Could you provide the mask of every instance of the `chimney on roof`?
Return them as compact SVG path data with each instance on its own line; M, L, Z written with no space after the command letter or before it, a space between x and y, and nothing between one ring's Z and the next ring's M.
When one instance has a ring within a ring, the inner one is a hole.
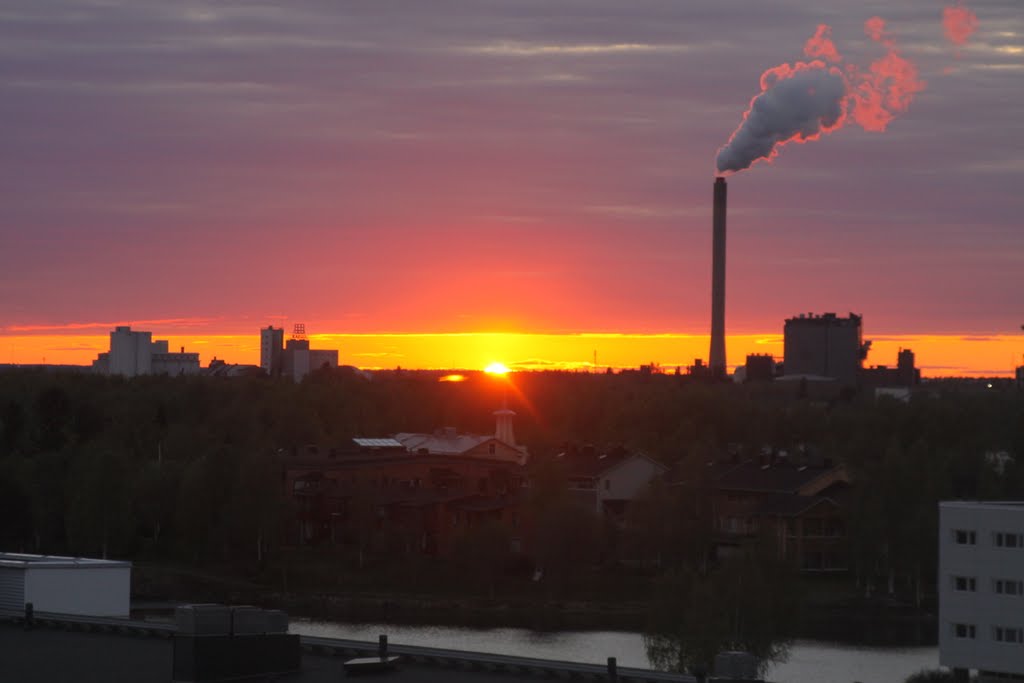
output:
M511 446L516 446L513 425L513 419L517 413L506 407L504 407L493 412L496 419L495 438Z

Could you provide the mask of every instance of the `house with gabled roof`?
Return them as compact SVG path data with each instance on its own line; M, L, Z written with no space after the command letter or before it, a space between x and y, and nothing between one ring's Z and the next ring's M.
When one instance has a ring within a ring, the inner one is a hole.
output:
M511 462L524 466L529 456L526 447L516 444L512 423L515 413L506 407L493 412L496 419L495 433L491 435L482 435L459 433L452 427L447 427L431 433L398 433L392 437L410 452L425 455L442 455L474 457L492 460Z
M495 411L496 427L494 435L461 434L450 428L430 434L402 433L386 438L354 438L330 447L313 444L280 452L285 488L295 510L294 526L288 536L299 544L348 542L355 535L401 539L407 550L442 555L450 550L455 539L476 524L488 519L508 526L513 550L521 549L518 522L528 449L515 443L511 420L516 413L506 408Z
M565 468L570 493L577 501L591 509L597 514L611 517L619 521L623 521L629 504L638 497L654 479L665 474L668 468L645 454L630 452L620 446L600 455L591 445L578 449L569 447L556 457Z
M735 457L707 462L703 480L711 496L716 538L716 551L719 557L728 556L763 533L772 533L781 554L792 557L804 572L833 572L846 570L846 528L843 511L843 503L850 482L844 466L822 458L794 457L766 448L757 460Z

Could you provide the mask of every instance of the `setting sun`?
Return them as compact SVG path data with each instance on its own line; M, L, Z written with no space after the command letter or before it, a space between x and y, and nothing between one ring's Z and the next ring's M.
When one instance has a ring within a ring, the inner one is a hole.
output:
M504 375L509 373L510 369L502 363L498 362L493 362L485 368L484 371L489 374L498 375Z

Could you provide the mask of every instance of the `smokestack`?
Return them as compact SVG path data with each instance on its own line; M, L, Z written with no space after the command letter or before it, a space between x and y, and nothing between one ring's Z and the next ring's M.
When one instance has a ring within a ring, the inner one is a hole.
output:
M727 188L725 177L716 177L714 185L713 202L712 308L711 337L709 359L709 368L714 376L722 377L726 376L725 333L726 222Z

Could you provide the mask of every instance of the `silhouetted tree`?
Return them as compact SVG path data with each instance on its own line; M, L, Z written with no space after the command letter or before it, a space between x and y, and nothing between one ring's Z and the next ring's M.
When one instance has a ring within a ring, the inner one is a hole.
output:
M644 636L648 656L655 668L678 672L711 672L715 655L724 650L746 651L758 658L762 674L770 664L785 661L798 619L800 601L796 567L779 558L774 544L765 536L743 555L731 558L705 574L690 568L672 572L663 579L651 608L649 624Z

